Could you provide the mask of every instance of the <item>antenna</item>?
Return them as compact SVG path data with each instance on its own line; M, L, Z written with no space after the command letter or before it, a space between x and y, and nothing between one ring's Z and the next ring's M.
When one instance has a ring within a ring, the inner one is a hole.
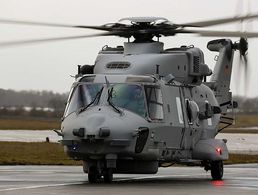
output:
M77 73L78 75L81 74L81 65L77 65Z
M159 66L161 66L157 64L156 67L156 74L159 75Z

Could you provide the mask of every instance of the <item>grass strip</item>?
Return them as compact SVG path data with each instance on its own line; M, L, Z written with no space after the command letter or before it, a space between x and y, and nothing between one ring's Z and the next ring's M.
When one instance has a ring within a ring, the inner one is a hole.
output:
M72 160L67 157L63 150L63 146L57 143L33 142L34 143L20 142L0 142L0 165L81 165L81 162ZM229 154L229 160L225 161L225 164L250 163L258 163L258 155L233 154Z
M247 127L258 126L258 115L244 115L238 114L240 115L236 115L235 120L235 125L231 126L232 127Z
M22 119L2 119L4 118L0 119L0 129L3 130L43 130L56 129L60 129L60 121L56 119L47 120L45 119L32 119L28 118Z
M23 142L0 142L0 165L76 165L81 164L81 162L72 160L68 158L64 152L63 147L62 145L57 143L35 142L31 143Z
M254 155L242 154L229 154L229 159L223 163L228 164L238 164L253 163L258 163L258 155Z
M227 128L219 132L222 133L228 133L243 134L258 134L258 130L248 129L237 129Z

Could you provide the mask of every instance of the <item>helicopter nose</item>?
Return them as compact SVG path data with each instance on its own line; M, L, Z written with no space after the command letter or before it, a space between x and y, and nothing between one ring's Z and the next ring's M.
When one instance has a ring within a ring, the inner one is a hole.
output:
M106 119L107 117L105 115L101 114L95 114L93 115L92 115L88 117L87 118L85 121L85 123L87 127L87 133L93 133L102 126L103 126L103 125L107 119Z
M80 158L84 158L83 155L96 157L96 155L101 155L103 158L103 155L120 153L122 151L130 153L134 152L139 153L141 152L145 144L148 134L145 130L140 128L144 122L146 122L143 118L127 111L124 111L122 115L113 111L110 107L103 106L90 109L85 112L78 115L73 115L76 117L74 121L70 127L66 125L67 132L72 129L72 138L70 133L64 134L64 138L63 144L68 146L68 153L72 158L76 157ZM67 119L66 123L67 125L68 120Z
M87 137L95 136L99 136L101 138L108 137L110 134L110 128L107 126L108 116L101 114L95 114L97 115L90 116L86 121L86 126L87 124L86 131Z
M88 137L88 138L97 136L97 134L101 137L106 137L110 135L110 131L108 128L104 127L103 126L106 120L106 116L105 116L101 114L95 114L88 117L86 117L84 121L86 125L85 126L85 127L77 129L73 129L73 135L79 137L84 138L85 136Z
M108 121L107 116L100 113L93 113L90 115L82 118L84 119L80 121L84 123L83 128L75 129L73 129L73 135L82 138L89 138L106 137L110 135L110 130L109 128L105 126L107 119Z
M100 108L94 108L81 114L82 115L78 115L77 122L76 124L77 128L73 128L73 135L81 139L91 140L96 139L127 139L131 135L134 128L133 128L135 124L128 122L127 117L121 115L115 112L108 107L102 107Z

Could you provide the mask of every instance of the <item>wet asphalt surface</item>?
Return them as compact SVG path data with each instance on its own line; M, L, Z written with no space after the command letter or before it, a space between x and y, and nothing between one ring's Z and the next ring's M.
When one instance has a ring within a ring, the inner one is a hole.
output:
M81 167L75 166L0 166L0 195L26 194L30 195L53 194L57 195L62 194L113 194L124 194L122 195L131 194L146 194L150 195L155 194L216 194L224 195L239 194L258 194L258 164L250 164L246 165L233 165L225 166L224 172L224 177L223 181L212 181L209 172L206 173L202 168L196 167L180 167L160 168L158 173L154 175L140 174L141 175L127 174L114 174L114 180L110 185L102 182L94 184L87 183L87 174L84 174Z

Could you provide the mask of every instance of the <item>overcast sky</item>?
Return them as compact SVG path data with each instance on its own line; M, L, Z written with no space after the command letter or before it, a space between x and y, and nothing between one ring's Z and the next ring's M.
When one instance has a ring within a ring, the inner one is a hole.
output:
M240 0L129 0L97 0L91 1L79 0L0 0L0 18L6 18L79 25L99 25L111 22L115 22L121 18L135 16L156 16L165 17L175 23L179 23L233 16L246 13L248 9L247 2L242 9ZM26 89L43 90L52 90L56 92L67 92L69 89L74 79L69 76L75 74L77 70L77 64L93 64L99 50L105 45L115 46L122 45L125 39L113 37L99 37L95 38L41 44L0 49L0 88L20 90ZM93 33L97 31L81 29L58 28L0 24L0 41L27 39L64 36L81 35ZM206 45L208 41L215 38L203 38L190 35L178 35L174 37L160 38L165 44L165 48L172 47L177 47L181 45L194 45L202 49L205 54L205 61L212 69L214 66L214 57L216 53L211 52L206 49ZM249 62L250 67L249 82L249 88L247 96L251 97L258 96L258 38L256 39L249 39ZM243 79L238 79L233 75L231 88L234 94L244 95L243 84ZM239 23L228 25L222 25L211 28L218 30L239 30L241 28ZM258 13L258 1L254 0L250 0L250 7L249 9L251 13ZM258 31L258 19L257 22L253 22L244 28ZM237 58L234 64L237 65Z

